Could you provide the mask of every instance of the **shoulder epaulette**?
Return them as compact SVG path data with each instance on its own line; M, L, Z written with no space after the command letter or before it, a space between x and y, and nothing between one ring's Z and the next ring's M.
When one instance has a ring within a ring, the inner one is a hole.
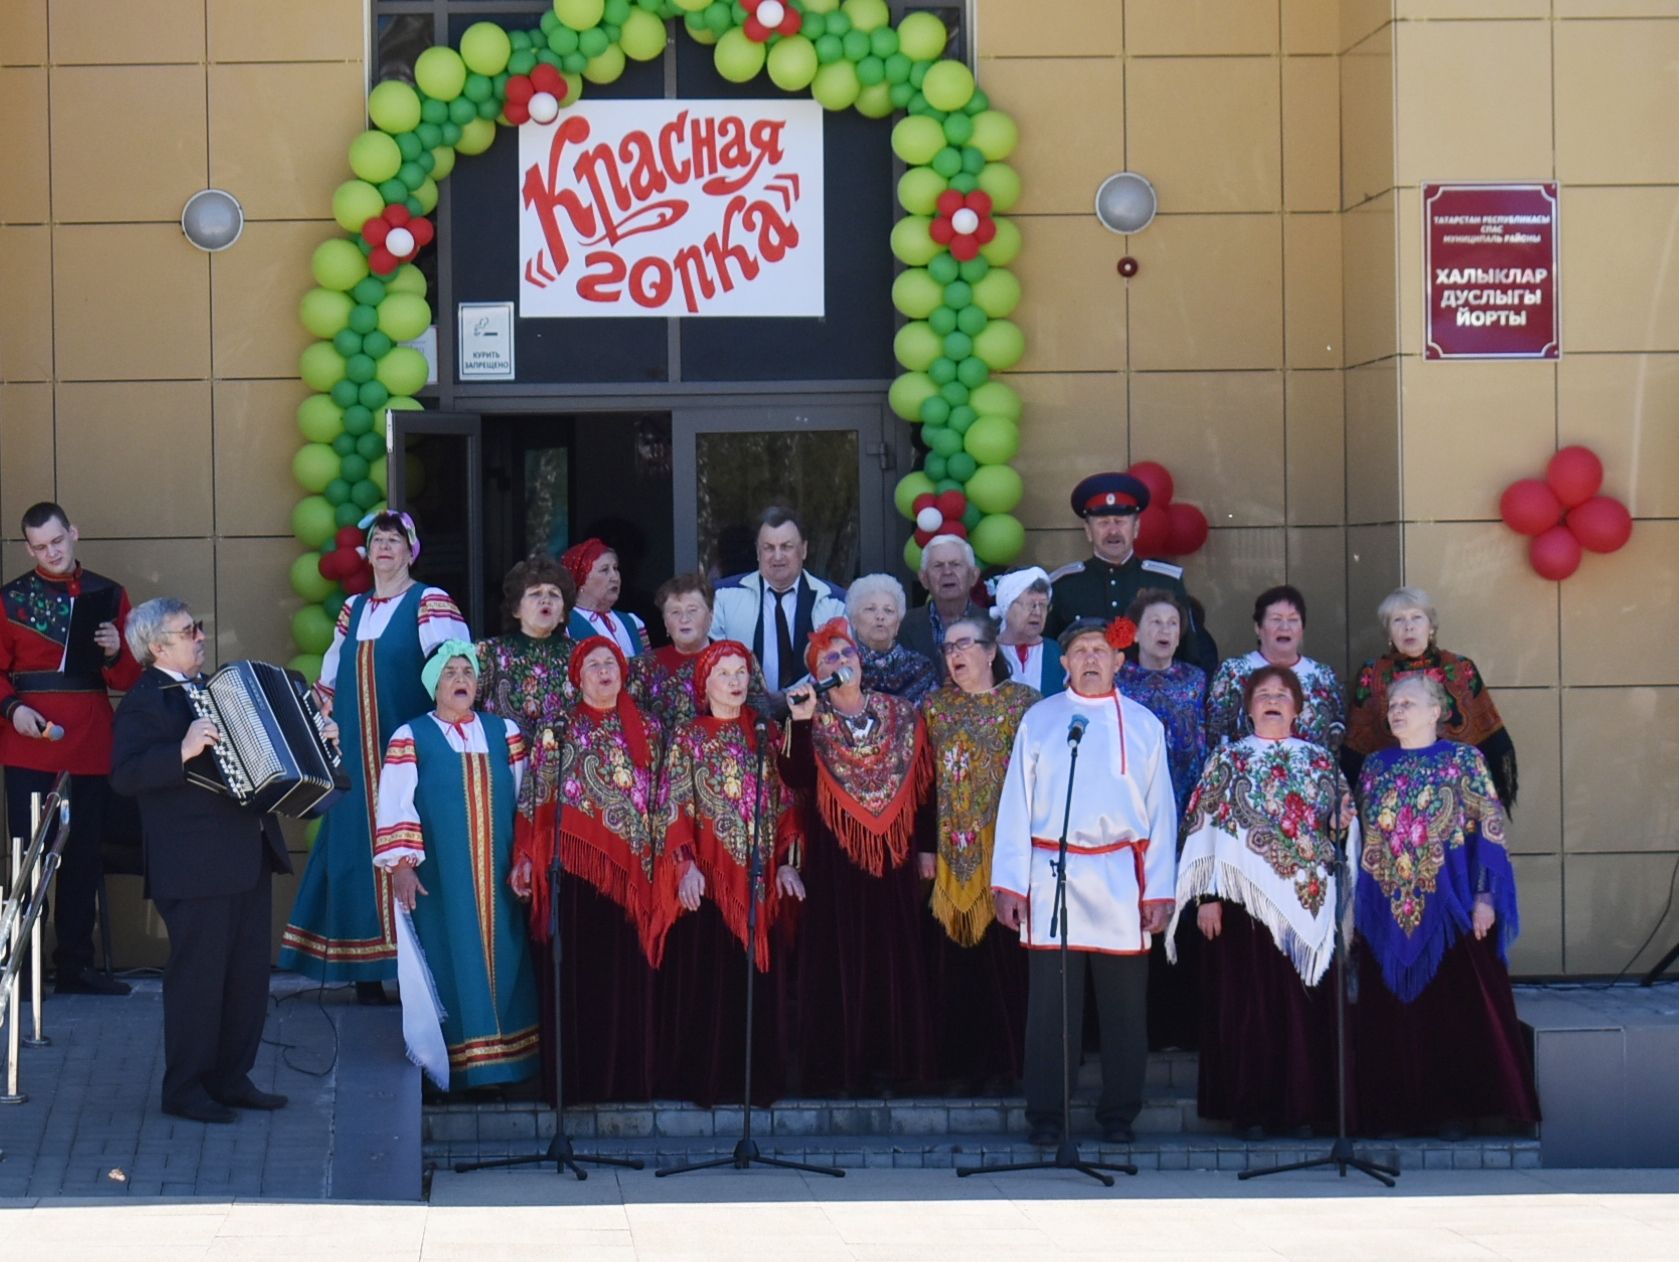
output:
M1140 566L1142 570L1163 574L1173 578L1181 579L1183 572L1182 567L1154 559L1146 559L1141 561Z
M1085 561L1081 560L1063 566L1053 571L1049 576L1049 580L1052 584L1064 577L1083 572L1085 565Z

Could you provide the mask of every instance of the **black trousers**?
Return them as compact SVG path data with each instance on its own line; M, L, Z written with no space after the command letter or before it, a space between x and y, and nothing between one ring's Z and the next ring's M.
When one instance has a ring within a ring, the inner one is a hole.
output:
M169 933L170 954L162 977L165 1065L161 1098L165 1108L203 1102L204 1096L235 1092L245 1084L258 1054L267 1010L270 955L272 875L265 870L255 888L240 894L210 897L154 900Z
M93 965L97 891L102 871L100 849L106 828L107 806L112 795L105 775L72 775L71 780L72 821L55 884L53 911L55 934L54 964L61 976ZM45 798L56 778L57 772L10 767L4 768L8 835L29 839L31 794L38 792Z
M1141 1109L1148 1048L1147 1011L1148 955L1114 955L1070 949L1067 955L1067 1004L1069 1072L1075 1083L1081 1051L1087 973L1095 989L1103 1082L1095 1116L1103 1127L1132 1122ZM1028 1125L1060 1124L1062 1085L1060 1058L1062 1040L1060 954L1056 949L1030 949L1024 1075Z

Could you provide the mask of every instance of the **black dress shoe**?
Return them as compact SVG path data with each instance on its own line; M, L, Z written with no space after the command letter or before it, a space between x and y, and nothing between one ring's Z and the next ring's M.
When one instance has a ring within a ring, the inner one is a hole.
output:
M1052 1124L1037 1124L1030 1128L1028 1135L1028 1142L1035 1147L1046 1148L1059 1146L1061 1138L1061 1132L1059 1126Z
M231 1092L211 1092L211 1098L216 1104L234 1109L247 1109L269 1111L277 1110L288 1104L288 1097L282 1094L264 1092L248 1084Z
M1128 1123L1121 1122L1112 1124L1104 1127L1102 1137L1105 1144L1132 1144L1135 1140L1135 1134L1132 1126Z
M79 969L61 970L55 980L54 994L79 994L121 996L131 994L131 987L126 983L90 967L84 967Z
M169 1115L197 1122L212 1124L226 1124L235 1122L237 1115L231 1108L208 1098L202 1100L190 1101L174 1105L165 1104L162 1111Z
M388 1004L390 1001L382 982L355 982L355 996L358 1004L373 1006Z

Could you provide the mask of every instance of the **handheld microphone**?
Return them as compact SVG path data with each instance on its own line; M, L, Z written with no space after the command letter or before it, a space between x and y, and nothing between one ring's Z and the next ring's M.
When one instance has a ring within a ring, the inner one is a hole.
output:
M854 671L847 667L841 667L821 681L813 680L799 691L801 697L807 694L813 698L821 696L850 682L855 676Z
M1070 747L1076 748L1082 740L1090 722L1087 717L1081 714L1073 716L1069 723L1067 734L1067 740Z

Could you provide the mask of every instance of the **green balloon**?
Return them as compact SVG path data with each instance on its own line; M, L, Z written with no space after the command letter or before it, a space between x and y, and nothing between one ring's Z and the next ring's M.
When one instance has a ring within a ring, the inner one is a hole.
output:
M982 466L968 481L966 489L970 503L985 513L1009 513L1018 505L1023 495L1023 482L1019 473L1004 463Z
M974 354L995 371L1005 371L1017 364L1023 356L1025 349L1024 337L1018 326L1005 318L991 323L973 342Z
M299 305L299 318L304 327L316 338L330 339L345 327L354 304L343 292L322 288L313 288L305 294Z
M971 146L965 146L960 150L961 166L961 173L978 176L982 172L986 165L983 155L976 149Z
M958 365L973 353L974 339L957 329L945 335L943 345L945 355L956 361Z
M871 55L862 58L857 64L857 71L859 80L866 88L871 87L884 86L885 75L883 62L878 58Z
M343 292L351 290L359 281L368 276L368 266L365 258L353 242L342 238L335 238L322 242L313 252L311 263L312 273L318 285L326 289Z
M377 307L377 328L394 342L405 342L420 337L431 323L431 308L424 298L410 293L390 293Z
M944 249L933 241L928 231L931 221L927 216L910 215L900 219L895 223L890 235L890 242L893 255L901 262L909 266L928 266ZM933 271L934 278L938 279L938 273Z
M648 61L656 59L662 55L667 45L668 35L666 25L651 12L639 8L631 11L621 26L619 43L626 56L638 61Z
M392 349L394 344L391 337L375 329L362 339L362 352L375 360L381 359Z
M358 387L357 397L360 404L367 407L376 413L385 406L390 396L390 392L384 384L377 379L363 384Z
M342 328L331 339L332 345L339 354L347 359L359 353L362 348L362 337L351 328Z
M978 188L978 178L964 171L950 178L949 186L964 194L971 192Z
M961 491L964 489L963 484L950 477L948 475L936 483L936 489L940 494L951 491Z
M439 45L428 48L419 54L414 66L415 81L424 94L441 102L450 102L461 94L467 74L467 67L459 54L447 46Z
M336 222L348 232L359 233L366 220L381 215L385 204L375 185L361 179L351 179L339 185L332 196L332 214Z
M890 22L891 16L889 7L885 0L844 0L840 10L849 21L854 31L866 34L887 26Z
M945 286L943 296L945 305L959 312L969 306L972 301L972 293L971 286L965 281L958 280L949 283Z
M377 311L375 307L364 304L356 304L352 308L347 321L348 329L355 334L363 336L374 331L377 326ZM360 348L359 342L349 353Z
M318 549L333 536L335 529L332 505L319 495L311 495L299 501L292 511L291 522L294 537L307 547Z
M303 437L313 443L330 443L344 428L344 412L328 394L314 394L307 397L298 407L296 414L297 426Z
M930 449L948 460L964 449L963 436L945 426L924 426L922 432L922 437Z
M395 176L402 163L401 152L394 138L381 131L368 129L355 138L349 148L349 163L356 176L369 184L376 185Z
M407 347L395 347L377 362L377 380L393 395L413 395L425 386L429 370L425 356L418 350Z
M434 182L440 181L447 178L453 171L456 159L456 155L453 148L440 145L431 149L431 155L434 159L434 164L431 175Z
M371 410L357 403L343 410L342 419L342 431L354 437L360 437L372 431L375 419Z
M313 391L322 392L330 390L336 381L345 375L345 360L329 341L312 342L301 354L298 363L298 375Z
M423 273L413 263L403 263L395 275L384 282L385 289L392 293L410 293L424 298L427 291L427 284ZM371 305L377 306L385 294L382 290L379 297L372 300Z
M946 337L957 328L957 317L955 311L941 303L928 317L928 322L933 331L941 337ZM942 299L942 288L939 293ZM961 356L952 356L953 359Z
M913 321L901 326L894 339L894 352L898 362L911 371L926 371L939 354L940 340L925 322Z
M910 520L914 519L913 504L919 496L934 492L934 481L921 471L912 471L900 480L894 490L894 504L901 516Z
M957 382L965 388L971 390L983 385L989 380L990 369L984 360L975 355L971 355L957 365Z
M941 396L947 400L953 408L969 402L969 387L959 380L953 380L940 386Z
M1020 178L1014 168L1005 163L991 162L983 166L977 176L977 187L991 196L994 210L1000 213L1008 211L1018 203L1022 189Z
M957 315L957 329L971 338L978 335L988 324L988 317L984 310L976 306L970 305L962 309ZM370 353L378 354L370 349Z
M838 61L820 67L811 84L812 97L826 109L833 111L847 109L857 101L862 89L854 64L847 61Z
M970 143L980 150L988 161L998 162L1007 158L1017 147L1019 136L1017 123L1008 115L992 109L972 116L972 129Z
M1007 267L1018 255L1021 245L1021 234L1013 221L1007 218L1000 217L994 219L997 231L992 241L981 247L981 256L988 264L999 267Z
M914 422L920 420L920 408L925 400L936 395L937 387L923 372L907 372L898 376L889 389L888 402L894 414L906 421Z
M928 264L928 272L942 285L948 285L959 278L959 263L947 252L941 251L938 256Z
M490 77L480 74L471 74L468 78L462 95L477 106L491 100L495 93L494 82ZM475 115L481 111L475 110Z
M799 92L810 85L820 65L813 42L801 35L781 38L769 51L767 60L769 77L782 91Z
M907 83L893 83L889 83L889 97L894 109L903 109L907 107L913 96L913 91Z
M388 483L386 458L381 457L370 463L368 480L382 496L386 491ZM408 465L410 493L417 493L421 483L416 471L421 467L417 456L410 456Z
M352 454L355 449L355 438L347 433L343 433L334 439L330 445L335 454L341 458Z
M985 416L977 419L963 436L965 450L979 463L986 466L1007 464L1018 454L1020 439L1019 429L1013 420L998 416Z
M338 476L340 458L327 444L311 443L300 448L293 458L292 469L295 481L307 491L317 494L321 493L332 479Z
M1001 267L990 269L987 274L972 287L974 304L990 318L1003 318L1009 316L1018 305L1021 295L1021 288L1018 278L1011 272Z
M961 279L971 284L976 283L985 277L992 265L981 255L974 258L963 261L958 265L958 273Z
M294 592L306 601L314 603L323 600L334 588L334 584L320 575L319 570L320 553L312 550L301 555L294 560L290 570L290 583ZM331 639L332 628L328 626L328 647Z
M449 122L444 125L444 138L446 142L452 144L457 142L449 140L448 127L453 126L458 130L477 118L477 104L463 93L463 94L452 101L449 107Z
M341 409L350 407L357 402L358 394L358 386L346 378L334 383L329 393L332 402Z
M469 26L460 39L460 53L467 69L480 75L491 76L499 74L505 69L512 52L511 42L506 32L493 22L481 21Z
M892 100L889 86L883 83L863 87L859 93L855 106L858 113L865 117L873 119L883 119L889 117L895 109Z
M371 356L359 352L348 357L344 362L343 375L358 385L373 380L377 364Z
M764 66L766 58L765 46L749 38L742 29L736 28L725 33L713 48L713 58L718 74L731 83L744 84L753 79Z
M944 120L943 127L946 138L949 143L958 147L967 145L972 137L973 129L972 121L967 115L958 113L951 115Z
M893 152L907 164L914 166L926 166L934 157L946 144L943 130L935 120L927 117L910 117L902 120L894 126L891 141Z
M461 153L472 156L486 151L494 141L496 133L495 124L488 119L480 117L463 126L460 138L455 147Z
M331 592L321 594L316 601L295 612L291 621L292 639L299 649L308 654L324 654L331 644L334 634L334 621L318 602Z
M899 44L897 33L888 24L875 28L871 33L871 51L874 56L884 59L897 53Z
M344 480L352 484L361 480L366 476L370 466L369 461L358 454L353 453L341 457L341 475Z
M421 101L413 87L399 80L387 80L380 83L370 92L368 100L368 115L378 128L393 135L412 131L421 121Z
M897 28L899 47L904 54L915 61L930 61L941 56L949 40L949 34L943 22L933 14L919 11L907 14Z
M417 162L405 162L399 171L398 178L410 193L417 188L425 181L425 173Z
M350 289L350 296L359 306L376 307L384 296L387 288L386 283L368 275Z
M977 414L970 404L965 404L952 407L946 403L949 412L947 424L958 433L965 435L977 418Z
M1018 422L1022 414L1022 402L1017 392L1008 384L998 381L989 381L973 390L971 401L973 407L982 415L1001 416Z
M934 452L928 452L923 461L923 469L927 477L936 482L946 478L946 458Z
M931 217L936 214L938 197L949 187L947 181L927 166L910 166L899 179L897 193L900 205L911 214Z
M903 549L903 556L905 567L912 573L919 573L922 567L923 549L912 534L905 539ZM929 484L936 492L936 485L929 480Z
M893 305L899 312L912 319L925 319L939 307L942 294L942 289L923 268L909 268L900 273L894 281L892 289Z
M992 513L983 518L970 534L970 541L979 560L989 565L1005 565L1015 560L1023 549L1025 542L1025 529L1017 519L1006 513Z
M352 501L346 500L337 505L335 509L335 518L339 528L349 525L356 525L364 515L364 511Z
M383 499L385 491L382 485L383 479L384 458L380 455L370 467L370 476L356 483L351 490L351 501L361 510L368 510ZM371 475L374 468L381 472L380 480L375 480Z
M964 451L948 457L946 464L948 476L964 484L977 470L978 464L972 456Z
M384 453L385 447L383 436L369 432L360 435L355 442L355 454L364 460L371 461L377 458Z
M335 477L327 486L323 493L323 498L336 509L342 506L349 500L352 485L345 479L341 477Z
M956 380L956 363L941 354L928 369L928 375L941 389L941 394L944 386Z
M603 55L611 45L610 40L604 30L597 28L580 33L578 51L587 60L592 61ZM622 66L621 55L618 63Z
M845 58L856 64L869 55L870 46L867 35L854 29L845 34L842 38L842 51Z
M935 393L924 400L921 406L919 418L923 424L936 427L944 425L949 422L953 410L950 405L941 395Z
M960 174L962 170L961 153L952 146L944 146L934 156L931 163L932 168L938 175L947 180Z
M598 25L603 18L605 5L603 0L553 0L552 8L555 15L561 22L578 31L583 31Z
M911 59L900 51L888 55L883 62L887 82L895 86L908 84L912 66Z

